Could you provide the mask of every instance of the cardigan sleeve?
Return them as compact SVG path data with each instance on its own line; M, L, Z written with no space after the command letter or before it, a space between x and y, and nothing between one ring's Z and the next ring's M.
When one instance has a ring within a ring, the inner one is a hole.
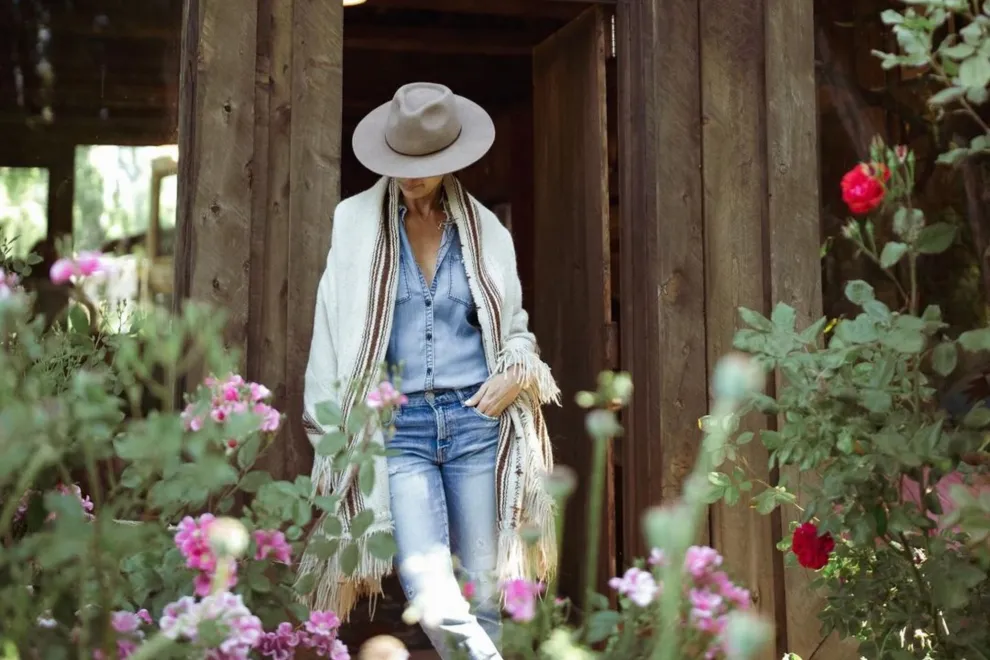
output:
M337 368L337 356L333 338L335 329L336 315L334 256L334 250L332 246L327 259L327 264L319 283L314 318L311 344L305 376L303 424L310 442L315 447L327 432L318 420L317 407L324 403L338 404L339 394Z
M499 225L499 229L503 232L503 249L498 252L505 255L504 271L506 328L502 349L497 361L496 372L500 373L514 367L520 370L525 389L529 390L541 404L552 403L560 404L560 392L549 367L540 357L540 352L536 336L529 330L529 316L522 304L522 293L513 241L507 229Z

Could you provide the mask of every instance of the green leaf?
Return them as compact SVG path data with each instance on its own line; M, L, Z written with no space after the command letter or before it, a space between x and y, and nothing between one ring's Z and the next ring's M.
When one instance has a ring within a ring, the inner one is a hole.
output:
M788 332L793 332L795 328L796 318L796 312L794 308L784 303L779 303L773 308L771 319L774 327L777 331Z
M961 423L968 428L981 429L990 426L990 410L981 402L968 412Z
M363 495L368 496L371 494L375 484L375 466L373 460L366 460L360 465L358 478L360 491Z
M863 392L862 397L862 403L865 408L874 413L886 413L892 408L892 398L889 392L881 390L868 390Z
M963 97L966 91L965 87L957 87L954 86L943 89L928 99L928 104L936 106L942 106L958 100Z
M955 148L939 155L936 162L940 164L954 165L964 158L972 154L969 148Z
M239 467L243 470L248 468L253 465L257 458L261 442L261 438L259 434L255 433L243 443L237 453L237 462Z
M740 307L739 312L740 318L745 324L754 329L763 332L770 332L773 328L773 324L760 313L745 307Z
M318 538L312 540L309 544L307 550L318 558L325 561L336 555L340 545L340 539L334 539Z
M338 537L342 535L343 531L343 527L339 519L335 516L331 515L326 515L323 525L323 530L326 535L332 537Z
M924 226L924 213L919 209L913 208L901 207L894 214L893 228L896 235L910 242L913 240Z
M618 612L605 609L592 613L587 620L586 639L587 643L594 645L604 641L610 637L616 630L622 618Z
M885 244L880 257L881 266L887 270L897 264L902 257L907 253L908 247L905 243L892 241Z
M318 443L316 449L316 453L321 456L330 457L334 457L348 445L348 438L346 434L339 430L335 430L324 436Z
M355 435L361 432L368 421L370 417L369 410L362 406L355 406L350 412L346 421L346 429L349 434Z
M942 376L949 376L956 368L958 357L956 346L954 342L946 341L937 345L933 351L932 358L932 365L935 372Z
M740 445L745 445L752 441L754 437L754 432L748 431L740 434L736 439L736 444L742 446Z
M966 59L961 62L959 68L959 82L961 86L967 87L986 88L990 83L990 58L978 53Z
M885 346L901 353L915 355L922 352L926 346L927 340L924 334L919 330L913 329L906 327L895 327L887 333L881 336L881 343Z
M953 243L956 233L956 227L948 223L941 222L926 226L921 231L914 246L923 254L936 254L941 253L948 249Z
M90 332L90 321L87 313L84 307L78 304L71 304L68 315L70 327L74 333L87 336Z
M712 485L723 488L727 487L731 485L731 480L729 476L723 473L717 472L710 472L708 475L708 480Z
M342 551L340 557L340 564L342 572L347 576L351 576L356 570L360 560L359 546L355 543L349 543Z
M956 43L956 44L944 47L939 49L939 53L946 57L957 60L965 59L975 53L975 49L972 45L965 43Z
M340 497L332 495L330 496L318 496L313 499L313 503L322 510L329 513L333 513L340 501Z
M252 493L257 492L260 487L272 481L272 477L268 472L261 470L255 470L244 475L238 484L238 488L245 492Z
M316 584L316 573L310 573L301 577L294 586L296 592L301 595L307 595L312 591Z
M369 553L376 558L382 561L390 561L398 552L397 546L393 537L390 533L384 532L380 532L369 535L367 539L367 548Z
M874 289L871 285L864 281L860 280L854 280L847 283L845 290L845 295L848 300L853 303L861 306L870 300L875 299Z
M342 412L338 404L331 401L316 404L315 409L317 420L320 424L329 427L340 426L342 419Z
M990 351L990 327L965 332L960 335L958 339L958 343L965 351L970 352Z
M357 514L350 522L350 534L353 539L363 536L375 521L374 513L371 509L367 509Z

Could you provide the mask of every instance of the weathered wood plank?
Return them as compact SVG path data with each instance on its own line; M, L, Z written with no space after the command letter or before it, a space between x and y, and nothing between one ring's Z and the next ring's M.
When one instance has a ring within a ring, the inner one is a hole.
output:
M533 57L534 105L534 171L538 173L535 189L535 254L557 256L535 261L534 308L538 310L534 326L544 357L553 370L563 394L563 408L548 407L546 413L557 462L573 468L579 476L579 486L566 517L564 548L584 547L587 526L585 506L593 449L584 429L583 412L573 403L578 390L593 387L599 372L606 367L606 329L611 317L608 226L607 145L605 90L605 23L602 11L591 8L537 47ZM606 496L597 574L602 585L614 571L614 519ZM561 585L567 594L582 602L583 555L566 551L561 558Z
M220 0L185 0L184 9L180 104L180 155L178 219L174 297L177 306L187 297L224 309L229 319L224 338L229 347L243 348L247 338L251 216L252 212L252 161L254 149L254 94L257 12L254 3L245 6Z
M623 482L624 549L628 558L646 552L638 521L644 508L677 498L695 459L699 436L697 421L707 410L701 162L700 64L698 34L698 0L619 0L617 11L618 113L621 243L621 353L624 368L630 371L636 385L632 403L624 418L628 436L622 440Z
M364 8L385 9L422 10L458 14L475 14L540 18L551 18L570 19L582 10L581 4L577 3L568 4L537 0L368 0Z
M333 211L339 199L340 183L343 9L341 3L318 0L294 0L292 20L291 95L291 149L289 163L289 195L288 226L283 228L288 244L288 260L286 344L287 410L290 422L289 435L282 437L286 475L308 474L312 464L312 449L301 426L303 377L310 347L317 288L326 260Z
M708 341L708 364L713 366L720 357L731 351L740 305L762 312L767 307L765 270L769 267L764 247L766 208L766 143L764 133L766 99L763 86L764 40L763 0L709 0L701 4L702 87L706 289L706 318ZM761 613L772 618L776 616L775 555L772 520L747 507L719 504L712 507L712 544L725 555L726 564L750 590ZM754 441L739 452L757 478L770 482L766 448ZM749 420L746 426L755 431L766 422L762 418Z
M287 370L288 279L289 235L285 230L289 223L289 201L293 0L260 0L258 52L256 72L256 138L254 220L252 225L251 316L249 331L248 370L252 377L273 390L275 407L285 411L287 403L287 380L293 377ZM286 459L294 454L284 451L285 443L280 443L262 457L262 465L277 478L287 478Z
M811 0L766 0L766 58L769 252L771 303L784 302L796 308L799 327L815 320L822 315L822 286L819 253L820 241L820 218L817 91L815 72L814 34L814 8ZM786 628L785 649L807 659L816 651L815 658L822 660L839 660L856 656L855 645L843 644L834 636L823 645L818 616L824 601L808 588L814 574L804 569L792 568L783 572L784 607ZM787 468L781 473L789 488L797 489L815 479L814 475ZM780 536L789 536L791 523L800 517L796 510L783 510L780 519Z

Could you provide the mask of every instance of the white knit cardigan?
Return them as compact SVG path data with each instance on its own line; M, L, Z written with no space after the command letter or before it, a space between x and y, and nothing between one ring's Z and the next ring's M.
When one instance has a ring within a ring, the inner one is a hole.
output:
M547 365L540 360L536 340L528 327L511 235L496 216L467 194L457 179L448 175L443 182L452 219L459 231L470 288L477 307L487 362L492 374L516 365L523 374L525 390L503 415L497 457L498 549L497 570L499 579L545 577L556 568L553 503L544 487L543 478L552 468L552 452L540 405L559 401L559 391ZM370 189L341 202L336 208L326 269L319 284L313 334L304 390L304 426L315 447L326 432L317 421L316 405L330 400L338 404L346 417L355 404L366 396L367 387L352 387L340 402L342 387L360 383L382 366L391 330L399 269L398 189L393 179L383 178ZM346 577L341 570L339 551L327 561L305 554L300 567L300 577L316 573L316 585L309 597L309 605L316 609L331 609L345 619L360 598L380 594L382 579L392 571L392 562L378 559L368 552L366 541L371 534L392 531L386 459L376 458L374 486L369 496L362 495L352 470L334 471L329 458L317 455L313 468L314 496L335 494L341 498L337 513L344 523L346 542L348 522L364 509L374 511L375 523L358 541L360 558L356 572ZM541 532L542 540L530 546L519 535L523 527ZM370 441L383 445L385 438L379 430ZM323 534L322 519L312 534ZM351 437L351 444L367 438Z

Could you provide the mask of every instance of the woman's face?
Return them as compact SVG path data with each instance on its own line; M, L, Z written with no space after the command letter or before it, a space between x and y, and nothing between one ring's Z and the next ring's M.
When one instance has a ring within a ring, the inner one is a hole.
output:
M399 178L398 183L400 190L407 201L420 200L418 199L428 198L434 194L443 180L443 176L434 176L436 177L418 178Z

